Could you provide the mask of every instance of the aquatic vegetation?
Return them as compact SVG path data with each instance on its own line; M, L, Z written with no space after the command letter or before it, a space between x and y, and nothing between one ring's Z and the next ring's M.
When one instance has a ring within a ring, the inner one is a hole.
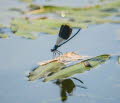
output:
M0 38L8 38L9 37L8 34L1 34L0 32Z
M96 67L97 66L103 63L105 63L105 61L107 61L110 57L110 55L102 55L86 60L83 61L74 65L67 67L64 69L58 72L57 72L54 74L45 78L44 81L46 82L52 80L61 79L69 77L79 73L82 73Z
M35 80L39 78L43 78L47 77L47 76L59 71L65 67L67 67L65 66L71 63L79 60L79 61L84 59L89 57L87 56L81 56L73 52L69 52L67 53L66 53L60 56L55 58L55 59L50 60L41 62L39 64L40 66L36 68L28 74L30 75L28 76L30 81L31 81Z
M43 8L41 7L43 6L32 4L31 4L27 7L31 10L35 10Z
M119 14L120 2L120 1L113 1L111 4L111 2L107 4L99 5L89 6L81 8L64 7L49 6L45 6L42 8L37 10L38 12L29 11L28 13L38 14L41 13L39 14L44 13L55 13L59 15L65 17L69 17L67 18L71 17L74 17L75 20L79 18L77 17L81 17L82 20L84 18L85 20L87 16L88 19L89 16L100 17L100 18L103 17L114 15L113 13L116 12L114 13ZM41 11L41 9L42 9L44 10ZM39 12L40 9L41 12Z
M35 0L18 0L20 1L30 3L31 3Z
M9 37L7 33L6 35L6 30L7 28L1 24L0 25L0 38L8 38Z
M71 26L74 27L84 27L84 25L80 24L75 23L77 22L69 22L65 20L59 19L45 19L35 20L31 20L23 18L19 18L12 20L11 24L11 28L14 33L15 31L15 34L20 36L33 39L34 37L34 39L38 37L39 37L39 33L43 33L42 32L49 34L57 34L58 32L59 27L63 24L73 25Z
M26 18L15 18L15 19L11 21L11 25L12 31L16 31L15 34L23 37L28 38L35 39L39 37L39 33L56 34L58 34L58 28L63 24L67 24L71 26L72 27L82 28L86 28L91 24L95 24L112 23L120 23L120 20L118 20L108 19L107 17L120 15L119 11L120 7L120 1L117 0L106 4L100 5L89 6L81 8L63 7L50 6L46 6L42 7L38 5L32 4L29 5L29 11L26 12L25 17ZM49 14L52 14L57 15L51 18ZM41 15L44 15L44 17L39 16ZM33 18L33 16L36 16L36 18ZM29 17L28 15L29 13Z
M36 79L45 77L52 74L53 73L57 72L64 67L66 66L62 63L56 62L52 62L45 65L41 66L40 66L34 70L35 71L30 72L29 76L28 76L30 81L36 80Z
M96 67L97 66L104 63L110 58L110 55L106 55L108 54L104 55L101 55L93 58L87 59L81 62L79 60L79 63L69 66L68 66L61 62L55 61L42 65L37 68L31 72L30 72L28 77L30 81L31 81L41 78L45 78L44 81L46 82L51 80L62 79L69 77L78 73L82 73Z
M8 10L13 11L14 11L18 12L22 14L24 14L24 11L22 9L18 8L11 8Z
M60 56L55 58L51 60L40 62L37 64L41 65L45 65L52 62L60 62L66 64L70 64L72 62L80 60L86 59L90 56L82 56L74 52L69 52L67 53L66 53L62 55L60 55Z

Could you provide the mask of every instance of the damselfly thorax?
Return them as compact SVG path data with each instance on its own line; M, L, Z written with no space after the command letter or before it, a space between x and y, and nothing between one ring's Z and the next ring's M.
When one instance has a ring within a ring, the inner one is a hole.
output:
M62 54L62 52L58 51L57 49L64 44L67 43L68 41L71 40L75 35L77 35L79 31L81 30L81 27L72 37L71 34L72 33L72 28L70 26L67 25L63 25L60 27L60 30L57 38L57 40L54 46L53 49L51 49L51 52L53 52L53 57L56 57L56 55L58 54L58 56ZM71 36L71 37L70 36Z

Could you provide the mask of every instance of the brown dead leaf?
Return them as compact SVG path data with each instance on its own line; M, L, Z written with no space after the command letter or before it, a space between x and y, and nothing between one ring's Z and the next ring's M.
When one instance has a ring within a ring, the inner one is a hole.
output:
M86 58L88 58L88 56L81 56L78 54L74 52L70 52L66 53L62 55L51 60L45 61L38 63L40 65L45 65L52 62L60 62L66 64L68 64L74 61L82 60Z

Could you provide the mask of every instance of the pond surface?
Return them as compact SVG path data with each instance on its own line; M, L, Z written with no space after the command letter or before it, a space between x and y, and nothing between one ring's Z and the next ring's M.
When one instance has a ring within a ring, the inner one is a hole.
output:
M52 58L52 54L50 50L54 44L57 36L47 35L40 35L40 37L39 38L35 40L31 40L18 37L15 36L8 39L0 39L0 95L0 99L1 103L57 103L62 103L61 98L61 92L62 88L61 88L53 82L49 82L45 83L41 81L43 80L38 80L33 82L27 81L27 75L33 68L37 66L37 63L41 61L50 59ZM82 84L78 81L74 80L70 80L69 85L75 84L77 88L73 90L73 94L69 95L65 103L119 103L120 99L120 65L117 60L117 56L113 56L110 60L98 67L90 71L80 74L74 76L78 78L84 82L84 84ZM75 51L79 51L79 54L82 55L96 56L102 54L120 55L120 40L118 40L118 36L117 32L120 28L120 24L108 24L110 23L106 24L94 25L82 30L75 38L66 44L61 47L60 49L63 53L68 52ZM77 87L77 85L81 85L85 87L87 89L83 88Z
M13 103L19 102L26 103L26 102L33 103L54 103L61 103L60 96L60 88L52 82L44 83L40 80L34 81L36 82L31 82L27 81L27 73L34 67L35 67L37 62L49 59L51 59L52 55L50 52L50 50L55 41L56 37L57 36L43 35L45 36L40 36L40 38L36 40L28 40L19 38L1 39L0 42L1 51L0 56L0 78L1 76L0 81L1 82L0 89L1 89L0 96L0 100L4 103L12 102ZM76 88L74 91L73 96L68 97L67 103L71 103L79 101L79 102L90 103L97 103L101 102L106 103L117 103L120 99L120 90L119 92L120 86L120 80L117 78L120 78L120 66L117 62L117 58L113 57L112 59L107 62L107 63L102 65L97 68L92 70L85 73L76 75L76 77L82 80L87 88L88 89ZM118 54L120 49L119 45L120 41L116 39L117 35L115 31L119 29L119 25L109 24L103 24L101 25L97 25L81 31L77 37L61 48L61 51L66 52L80 50L79 54L94 56L101 54ZM80 84L79 82L75 81L74 80L75 84Z

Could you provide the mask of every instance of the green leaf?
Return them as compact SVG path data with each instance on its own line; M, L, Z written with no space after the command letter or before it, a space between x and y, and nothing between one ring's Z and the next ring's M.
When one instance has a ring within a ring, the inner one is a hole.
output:
M0 38L8 38L9 37L8 34L1 34L0 32Z
M105 54L107 55L102 55L86 60L82 61L82 62L76 64L65 68L66 69L61 70L58 72L57 72L54 74L45 78L44 81L46 82L52 80L61 79L66 78L79 73L82 73L96 67L97 66L103 63L105 63L105 61L107 61L110 57L110 55Z
M84 26L84 25L76 23L77 22L71 22L64 20L60 19L62 20L58 19L50 19L40 20L42 19L38 20L31 20L31 21L27 19L20 18L16 19L18 18L14 19L11 23L11 28L14 33L15 31L15 34L26 38L35 39L39 37L39 33L44 33L42 32L49 34L57 34L59 30L58 30L61 25L63 24L67 24L72 26L73 27L79 27L79 28Z
M31 72L30 73L28 77L30 81L31 81L41 78L45 77L51 74L52 73L58 72L60 70L64 67L66 66L62 63L56 62L52 62L45 65L41 66L40 66Z

